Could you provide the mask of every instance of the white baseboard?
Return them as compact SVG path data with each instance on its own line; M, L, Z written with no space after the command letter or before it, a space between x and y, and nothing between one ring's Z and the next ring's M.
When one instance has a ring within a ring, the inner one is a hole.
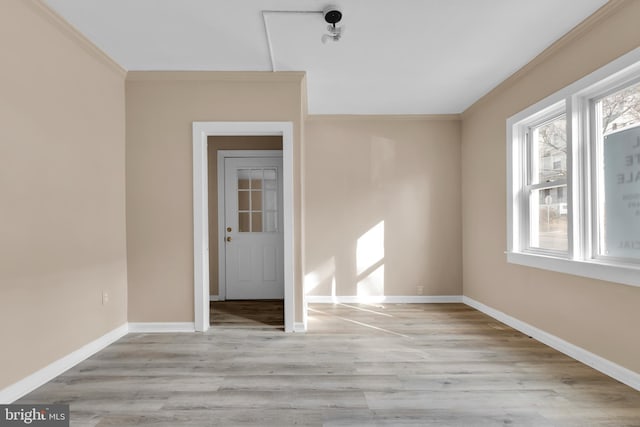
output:
M194 322L134 322L129 324L129 333L172 333L195 332L195 326Z
M294 325L293 332L296 333L304 333L306 332L306 328L304 323L302 322L295 322Z
M306 298L307 303L339 303L343 304L364 303L422 303L459 303L463 302L463 297L459 295L433 296L315 296L307 295Z
M209 297L209 301L221 301L221 299L219 295L210 295Z
M128 326L126 323L63 357L17 382L1 390L0 391L0 404L9 404L13 402L53 379L79 363L85 360L106 347L124 336L128 333Z
M640 391L640 374L623 367L562 339L517 319L498 310L494 309L471 298L464 296L462 301L466 304L523 333L567 355L572 358L585 364L639 391Z

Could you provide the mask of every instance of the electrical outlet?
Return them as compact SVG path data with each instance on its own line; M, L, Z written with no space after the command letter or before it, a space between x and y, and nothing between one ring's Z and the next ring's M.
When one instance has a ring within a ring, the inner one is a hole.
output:
M102 305L106 305L109 301L109 295L107 291L103 291L102 296Z

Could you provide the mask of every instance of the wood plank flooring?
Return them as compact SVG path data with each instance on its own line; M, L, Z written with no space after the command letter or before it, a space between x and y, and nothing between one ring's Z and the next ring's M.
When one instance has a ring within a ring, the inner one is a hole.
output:
M223 301L211 302L210 323L213 327L235 328L248 329L248 328L284 330L284 304L283 300L262 300L260 301Z
M22 399L23 403L70 403L73 425L82 426L219 426L253 425L262 426L320 425L333 426L405 425L434 426L540 426L640 426L640 393L593 370L462 304L310 305L308 334L283 334L280 302L243 303L237 307L214 305L213 328L205 334L130 334Z

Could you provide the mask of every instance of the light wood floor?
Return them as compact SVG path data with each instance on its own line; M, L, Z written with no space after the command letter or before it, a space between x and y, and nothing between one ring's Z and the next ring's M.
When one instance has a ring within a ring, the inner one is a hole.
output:
M131 334L22 399L24 403L70 403L73 425L100 426L152 425L157 426L259 425L264 426L313 425L342 426L386 425L455 426L475 427L494 426L616 426L640 426L640 393L607 377L511 329L462 304L310 305L308 334L283 334L275 315L282 312L276 301L266 305L241 303L241 308L223 304L214 308L213 328L205 334ZM267 320L259 320L262 312Z

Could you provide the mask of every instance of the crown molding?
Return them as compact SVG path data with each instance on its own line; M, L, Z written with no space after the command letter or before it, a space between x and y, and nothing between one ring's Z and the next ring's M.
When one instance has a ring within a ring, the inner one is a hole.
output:
M522 78L544 62L550 57L554 55L563 49L572 42L591 30L600 23L623 7L635 0L610 0L607 3L556 41L549 46L533 59L494 88L475 102L461 113L461 119L465 119L479 108L511 87Z
M154 71L135 70L127 73L126 81L220 81L243 82L290 82L302 84L306 73L298 71L273 72L269 71L179 71L174 70Z
M309 121L323 121L346 120L354 121L358 120L365 121L379 121L383 120L402 121L461 121L461 114L423 114L395 115L391 114L387 115L366 115L344 114L319 114L315 115L311 114L306 116L305 119Z
M126 76L127 71L108 55L94 44L76 28L67 21L51 8L42 0L29 0L25 2L31 9L49 22L64 35L77 44L86 52L122 77Z

